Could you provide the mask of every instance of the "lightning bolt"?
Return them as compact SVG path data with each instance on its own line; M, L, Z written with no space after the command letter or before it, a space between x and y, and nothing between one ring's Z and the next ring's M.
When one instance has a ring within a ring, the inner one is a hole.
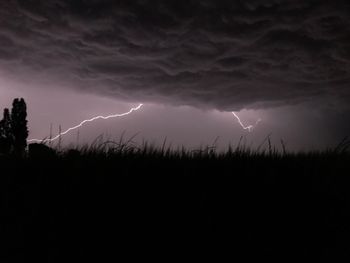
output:
M261 120L260 118L258 119L254 125L251 125L245 126L240 119L238 115L234 112L232 112L232 113L237 120L240 125L244 130L248 130L248 132L251 132L258 124Z
M86 123L95 121L96 120L101 119L106 120L111 118L122 117L130 114L134 111L136 111L140 109L143 105L144 104L140 104L136 107L132 108L127 112L119 114L110 115L106 116L97 116L90 119L88 119L84 120L77 125L70 128L56 136L52 138L48 139L30 139L26 141L29 142L51 142L56 140L61 137L59 136L65 135L73 130L77 129L81 127Z

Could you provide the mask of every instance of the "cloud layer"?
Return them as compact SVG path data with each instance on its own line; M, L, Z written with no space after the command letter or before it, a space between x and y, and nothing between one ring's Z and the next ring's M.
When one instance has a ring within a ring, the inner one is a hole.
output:
M346 107L350 101L350 4L346 1L267 0L223 1L206 0L200 1L189 0L183 1L137 0L133 1L91 0L35 0L10 0L0 2L0 73L15 78L36 82L66 86L111 97L134 101L182 104L224 110L235 110L245 107L263 107L312 101L316 99L341 103Z

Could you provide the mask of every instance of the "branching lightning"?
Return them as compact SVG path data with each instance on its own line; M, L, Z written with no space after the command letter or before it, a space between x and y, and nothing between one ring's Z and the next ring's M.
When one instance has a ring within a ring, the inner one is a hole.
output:
M65 135L70 132L81 127L86 123L95 121L96 120L101 119L106 120L111 118L122 117L130 114L134 111L136 111L140 109L143 105L144 104L140 104L136 107L132 108L127 112L119 114L110 115L106 116L97 116L90 119L88 119L84 120L77 125L70 128L63 132L52 138L46 139L29 139L28 142L50 142L54 141L58 139L63 135Z
M50 142L54 141L58 139L62 136L68 134L68 133L81 127L85 124L89 122L92 122L99 119L108 120L106 119L121 117L128 115L135 111L139 110L143 105L144 104L139 104L137 107L133 107L128 111L124 113L105 116L101 116L101 115L88 119L84 120L77 125L69 128L61 133L52 138L44 139L30 139L26 141L31 142ZM254 123L256 124L247 125L247 126L243 124L238 115L234 112L232 112L232 113L237 120L240 125L244 130L248 130L248 132L250 132L254 129L255 129L258 124L261 120L260 118Z
M240 125L244 130L248 130L248 132L251 132L254 128L255 130L255 128L261 120L260 118L256 121L254 125L251 125L245 126L240 119L238 115L234 112L231 113L235 116L235 117Z

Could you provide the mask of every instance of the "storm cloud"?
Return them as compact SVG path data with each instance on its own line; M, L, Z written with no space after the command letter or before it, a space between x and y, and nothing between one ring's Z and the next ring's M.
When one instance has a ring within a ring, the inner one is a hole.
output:
M331 101L346 108L350 103L350 4L346 1L267 0L221 1L202 0L171 1L139 0L132 1L92 0L11 0L0 2L0 74L30 82L46 84L48 89L51 83L59 84L63 87L78 89L85 92L132 101L167 103L225 110L237 110L243 108L259 108L295 104L317 100Z

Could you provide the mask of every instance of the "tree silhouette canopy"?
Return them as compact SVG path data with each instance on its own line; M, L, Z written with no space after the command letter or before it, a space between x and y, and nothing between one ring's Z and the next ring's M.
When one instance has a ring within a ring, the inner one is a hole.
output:
M13 153L17 155L23 155L26 149L27 145L28 130L27 125L27 111L26 104L23 98L19 99L17 98L13 100L12 106L11 115L9 109L5 108L3 114L3 118L0 122L0 153L4 154L8 154Z

